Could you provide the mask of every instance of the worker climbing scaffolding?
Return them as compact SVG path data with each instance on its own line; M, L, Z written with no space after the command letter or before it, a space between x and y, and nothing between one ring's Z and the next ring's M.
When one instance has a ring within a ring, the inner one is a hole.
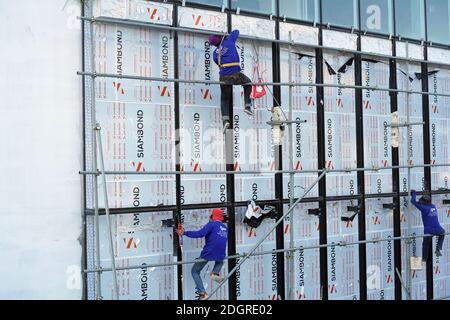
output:
M437 247L435 253L438 257L442 255L441 253L445 236L445 230L440 224L438 218L438 212L436 206L432 202L430 196L425 195L420 198L418 202L416 199L416 191L411 189L411 202L415 207L421 211L422 219L424 227L424 234L433 235L439 236L438 237ZM429 254L429 249L433 236L427 236L423 238L422 255L422 261L425 262L427 261Z
M194 264L191 271L196 287L197 292L199 296L199 300L207 300L209 296L203 284L200 273L209 261L215 261L211 275L211 279L217 282L221 282L220 271L223 265L223 261L226 255L225 249L226 249L228 234L228 229L224 223L224 213L222 209L214 208L209 222L201 229L197 231L184 231L183 226L179 223L177 233L181 240L183 235L192 238L200 238L205 237L206 243L200 255L199 259L203 259Z
M252 91L251 80L246 75L241 72L240 61L236 46L236 42L239 36L239 30L233 30L231 34L227 36L217 35L210 35L209 40L210 44L216 47L213 54L214 62L220 67L220 81L226 83L220 86L221 90L221 107L223 126L223 132L225 133L230 126L230 107L232 99L232 85L242 85L244 89L244 99L245 107L244 111L250 116L253 116L253 105L251 95Z

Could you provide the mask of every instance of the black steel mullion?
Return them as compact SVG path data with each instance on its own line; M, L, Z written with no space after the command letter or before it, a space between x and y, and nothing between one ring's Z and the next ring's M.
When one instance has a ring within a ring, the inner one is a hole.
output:
M316 87L317 114L318 158L318 169L326 169L325 146L325 120L324 103L325 99L324 94L324 87ZM326 215L327 211L326 192L326 176L319 181L318 186L319 197L322 199L319 203L319 207L321 210L321 214L319 218L319 244L327 244L327 220ZM328 248L320 248L320 272L321 298L328 301ZM323 64L323 51L320 47L315 50L316 60L316 84L323 84L324 71ZM323 46L322 33L322 28L320 25L318 35L318 44ZM320 0L319 6L320 16L320 21L322 21L322 5Z
M424 164L430 164L431 162L430 129L429 95L422 95L422 111L423 121L426 123L423 127L423 146ZM433 282L433 258L427 260L426 267L427 296L427 300L433 300L434 293ZM429 83L428 68L427 63L421 63L422 85L422 92L429 92ZM424 188L426 193L431 196L432 194L431 189L432 191L431 180L432 179L431 172L431 167L424 167ZM424 45L424 59L427 60L428 58L428 54L427 45ZM431 247L429 252L432 252ZM432 244L430 241L430 248Z
M364 167L364 130L363 107L363 102L362 89L355 89L355 113L357 162L357 167L362 168ZM357 171L358 194L360 195L359 204L358 223L358 239L361 241L366 239L366 223L365 200L365 171ZM366 244L364 243L359 245L359 282L360 300L367 300L367 277ZM362 62L360 54L355 54L355 84L362 87ZM357 43L357 50L361 52L361 36L359 33Z
M428 26L427 9L428 5L427 4L427 0L424 0L423 4L424 6L424 20L425 26L424 24L425 29L425 33L424 38L425 36L425 42L428 41ZM426 58L424 57L424 59L428 59Z
M283 252L277 253L277 294L281 300L285 300L285 256ZM278 217L283 216L284 209L283 198L283 173L277 173L274 180L275 186L275 198L277 199ZM272 60L273 82L280 82L281 77L280 58L280 45L277 43L272 43ZM284 249L284 220L276 228L276 249ZM274 149L275 165L278 170L283 170L282 151L282 145L274 145ZM273 86L273 105L276 106L281 102L281 90L280 86ZM275 36L278 41L279 38L279 21L276 19Z
M400 176L399 169L392 169L392 189L395 194L393 198L394 207L393 216L394 237L401 237L400 204L401 206L400 197ZM394 240L394 268L401 271L401 240ZM397 89L397 63L396 59L390 59L390 88ZM402 300L402 285L400 280L395 273L395 300ZM391 113L398 111L398 92L390 92ZM398 148L392 148L392 166L399 166L399 152ZM392 41L392 55L396 56L396 42L394 38Z
M180 131L180 117L179 82L174 82L174 97L175 147L175 171L180 172L181 170L180 155L181 142ZM181 175L177 174L175 178L176 186L176 208L173 212L173 218L176 222L175 226L177 227L179 223L183 223L183 218L181 206L182 205L181 200ZM179 50L178 31L173 31L174 59L174 78L179 79ZM178 300L183 300L183 269L182 265L177 265L177 276ZM173 230L173 239L174 255L176 252L177 261L183 261L183 256L181 248L179 244L179 238L175 227ZM173 21L174 25L178 26L178 4L174 3L173 8Z
M226 177L226 185L227 201L230 205L227 207L229 219L228 222L228 255L236 255L236 228L235 205L235 174L228 174ZM226 168L227 171L234 171L234 155L233 157L234 142L233 135L234 129L233 121L229 121L231 125L225 138ZM233 273L230 277L228 281L229 300L237 300L237 280L236 273ZM228 33L232 33L232 27L231 12L227 10L227 21ZM228 259L228 271L232 270L236 265L236 259ZM234 119L233 100L231 98L229 107L230 111L230 119ZM228 6L231 7L231 0L228 0Z

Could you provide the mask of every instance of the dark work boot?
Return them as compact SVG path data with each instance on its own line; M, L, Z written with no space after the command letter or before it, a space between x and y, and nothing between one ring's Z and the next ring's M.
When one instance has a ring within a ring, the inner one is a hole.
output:
M250 104L251 105L246 105L244 111L247 115L251 116L255 116L254 115L252 108L252 105Z

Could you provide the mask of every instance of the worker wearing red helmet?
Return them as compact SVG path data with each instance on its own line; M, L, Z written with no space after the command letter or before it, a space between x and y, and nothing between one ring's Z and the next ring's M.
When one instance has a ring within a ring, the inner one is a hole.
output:
M221 270L226 253L226 248L228 233L228 227L223 223L224 219L224 213L222 209L216 208L212 212L209 222L201 229L197 231L186 231L181 227L178 231L179 236L184 235L191 238L200 238L205 237L205 245L200 255L200 259L203 260L195 263L192 268L191 273L195 282L197 291L199 295L199 300L204 300L208 299L208 294L205 289L200 274L201 271L210 260L215 262L211 275L211 280L218 282L222 281L222 279L219 275Z

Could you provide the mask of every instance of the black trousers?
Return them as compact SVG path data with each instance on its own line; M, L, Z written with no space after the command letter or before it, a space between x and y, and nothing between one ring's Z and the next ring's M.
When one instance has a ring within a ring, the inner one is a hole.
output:
M423 260L427 260L429 255L429 249L430 249L433 237L432 236L428 236L423 238L422 249L422 258ZM445 235L441 233L444 233L446 232L444 231L445 232L440 233L432 234L438 237L438 240L436 249L441 250L442 250L443 246L444 238L445 240Z
M240 73L236 73L229 75L225 75L220 77L220 81L226 83L226 85L221 85L221 103L222 121L230 120L230 108L232 100L232 96L233 92L232 87L234 85L242 85L244 89L244 97L245 105L251 105L251 97L250 99L251 91L251 85L246 84L252 82L244 73L238 72Z

